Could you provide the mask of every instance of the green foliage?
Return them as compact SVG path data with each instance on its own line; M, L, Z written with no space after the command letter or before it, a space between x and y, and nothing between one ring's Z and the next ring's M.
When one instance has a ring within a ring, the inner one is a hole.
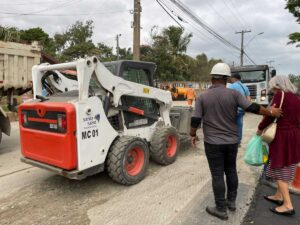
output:
M292 13L295 18L296 16L296 20L299 24L300 22L300 0L287 0L286 6L285 9L288 9L290 13ZM294 44L300 42L300 33L298 32L294 32L289 35L290 42L289 40L288 44ZM296 47L300 47L300 44L297 44Z
M183 29L179 27L172 26L165 28L160 32L158 31L156 26L152 28L150 35L152 43L151 45L143 46L141 48L141 59L144 61L151 61L157 63L157 68L156 75L159 80L164 81L182 81L187 80L202 81L206 81L210 79L209 73L213 65L222 60L216 60L214 59L208 60L205 54L198 55L195 59L185 54L187 48L193 34L185 34Z
M38 41L41 46L43 46L43 51L48 54L54 57L55 55L55 44L53 39L49 37L49 35L40 28L38 27L36 28L32 28L25 30L21 30L20 33L20 39L25 42L30 43L34 41Z
M125 60L132 60L133 56L133 54L131 50L131 48L120 48L119 51L119 58Z
M298 32L293 32L295 33L291 33L289 36L290 42L289 40L288 44L292 44L299 43L295 46L297 47L300 47L300 43L297 42L300 42L300 33Z
M116 56L113 53L113 48L108 46L103 43L98 43L98 46L97 47L99 51L99 54L98 54L100 61L104 62L108 61L112 61L116 60Z
M151 40L151 44L141 46L141 60L153 62L157 64L156 77L162 81L184 81L188 80L201 81L206 81L210 79L209 73L213 65L222 60L213 59L209 59L204 53L197 55L195 59L185 54L192 37L192 33L185 33L183 28L172 26L167 27L159 31L155 25L151 31L150 36ZM24 30L20 30L14 27L0 27L0 40L22 42L27 42L38 41L43 48L43 51L62 62L71 61L79 58L93 55L97 55L102 62L118 60L113 48L103 43L99 43L96 45L92 42L93 28L94 30L93 21L89 20L84 23L79 21L74 24L68 29L61 33L56 33L52 38L39 27ZM133 58L131 48L119 48L119 59L130 60Z
M290 13L292 13L294 17L298 18L296 20L299 24L300 22L300 11L299 9L300 5L300 1L298 0L287 0L286 6L285 9L288 9Z
M63 62L65 61L69 61L83 57L100 54L99 49L94 45L92 41L93 29L93 21L90 20L85 23L78 21L69 29L62 34L56 33L54 37L56 51L58 59Z
M20 42L20 32L18 28L14 27L4 27L0 26L0 40L2 41L19 42Z
M298 87L300 84L300 75L289 74L289 78L293 84L297 85Z

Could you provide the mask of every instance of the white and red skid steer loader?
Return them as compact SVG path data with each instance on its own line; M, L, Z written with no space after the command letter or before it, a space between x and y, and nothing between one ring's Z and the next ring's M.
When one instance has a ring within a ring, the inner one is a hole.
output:
M95 57L80 59L74 62L51 65L44 64L32 67L34 100L19 105L19 115L22 161L29 164L48 170L72 179L82 179L105 170L114 181L126 185L136 184L144 178L150 157L154 161L165 166L175 161L179 148L179 137L177 129L171 125L170 112L172 101L170 92L153 87L153 75L156 65L152 63L129 61L119 61L103 64ZM61 70L76 70L76 76L68 77L62 75Z

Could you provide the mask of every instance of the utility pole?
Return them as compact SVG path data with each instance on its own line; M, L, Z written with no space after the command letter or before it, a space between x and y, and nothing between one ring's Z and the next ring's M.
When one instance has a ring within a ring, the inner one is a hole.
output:
M120 51L119 44L119 38L121 35L122 34L117 34L116 37L116 45L117 43L116 47L117 55L117 60L119 60L119 49Z
M141 5L140 0L134 0L133 20L133 60L140 60L140 15L142 10L141 9Z
M236 34L242 33L241 34L241 46L240 61L240 65L243 66L243 62L244 48L244 34L252 31L250 30L243 30L239 32L236 32Z

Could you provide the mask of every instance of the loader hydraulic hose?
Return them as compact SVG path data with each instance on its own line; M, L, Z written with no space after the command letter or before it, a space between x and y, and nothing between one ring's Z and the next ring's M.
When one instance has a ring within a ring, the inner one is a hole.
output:
M108 91L107 94L105 97L103 105L105 114L107 117L108 114L110 101L111 95Z

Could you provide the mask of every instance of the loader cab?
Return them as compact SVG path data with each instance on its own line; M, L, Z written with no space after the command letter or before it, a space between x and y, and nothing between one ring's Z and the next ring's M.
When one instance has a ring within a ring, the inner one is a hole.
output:
M154 74L156 67L155 63L136 61L123 60L119 61L108 62L104 63L105 67L111 71L115 75L121 77L126 80L137 83L153 87L155 86L154 81ZM152 124L157 121L159 114L159 110L158 106L155 101L156 100L138 97L128 96L122 96L121 100L123 107L128 108L133 107L140 110L144 111L145 115L138 115L131 112L124 112L124 118L127 129L135 128L139 127L148 126Z
M105 62L104 64L106 68L110 70L114 75L121 77L126 80L137 83L143 84L145 85L154 87L154 73L156 69L156 65L154 63L148 62L135 61L125 60L121 60L119 61Z

